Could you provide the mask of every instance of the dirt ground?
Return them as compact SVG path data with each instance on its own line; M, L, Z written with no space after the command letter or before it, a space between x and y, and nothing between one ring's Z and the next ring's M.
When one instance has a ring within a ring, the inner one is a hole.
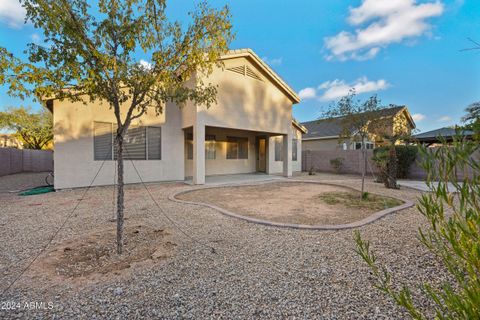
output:
M242 186L202 189L179 195L178 199L211 204L245 216L276 222L315 225L332 225L349 223L361 220L379 210L363 207L351 207L341 203L337 204L328 204L320 197L326 193L339 192L349 192L353 198L360 195L351 189L337 186L318 184L291 182L278 182L252 186Z
M176 245L168 240L169 233L162 229L149 227L140 224L132 226L127 226L125 230L124 250L122 255L117 255L115 240L115 230L113 226L107 229L100 229L85 235L66 241L48 250L47 254L42 255L37 262L37 271L51 281L57 282L69 281L79 287L92 283L104 281L109 278L116 277L127 274L131 268L153 264L157 264L171 255Z

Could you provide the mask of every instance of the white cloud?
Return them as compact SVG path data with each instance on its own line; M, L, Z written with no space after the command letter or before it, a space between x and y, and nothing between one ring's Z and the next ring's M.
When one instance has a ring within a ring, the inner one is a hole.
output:
M382 79L375 81L368 80L368 77L362 77L349 84L343 80L336 79L332 81L327 81L320 84L317 88L309 87L300 90L299 95L300 99L316 99L322 101L332 101L345 96L349 94L350 90L354 89L357 94L380 91L386 89L391 86L386 80Z
M417 114L413 114L412 117L414 121L419 122L425 119L426 117L425 115L420 113L415 113Z
M281 57L277 58L273 58L263 57L262 60L266 62L268 64L272 66L281 65L283 62L283 58Z
M449 116L442 116L436 121L441 122L448 122L452 120L453 119Z
M21 28L24 22L26 11L20 4L19 0L0 0L0 21L7 24L8 27L17 29Z
M35 43L39 43L40 41L40 36L36 33L32 33L30 37L33 42Z
M363 0L362 4L358 7L349 9L348 23L356 28L354 32L346 31L342 31L336 35L324 39L326 49L330 51L326 58L328 60L336 59L343 60L365 60L373 58L378 54L381 49L392 43L397 43L420 36L429 32L431 25L426 22L426 19L441 15L444 9L443 4L438 0L434 2L420 3L416 3L416 0Z
M142 59L139 61L139 65L145 69L148 70L152 69L152 65L151 63L146 61Z
M335 100L342 97L347 95L352 88L358 94L370 92L374 92L387 89L390 85L386 80L382 79L375 81L368 80L366 76L358 79L352 83L347 83L343 80L339 80L327 81L321 84L318 88L319 90L323 90L323 92L318 98L323 101L328 101Z
M315 88L309 87L308 87L301 90L300 91L298 95L299 95L300 99L311 99L316 98L316 92Z

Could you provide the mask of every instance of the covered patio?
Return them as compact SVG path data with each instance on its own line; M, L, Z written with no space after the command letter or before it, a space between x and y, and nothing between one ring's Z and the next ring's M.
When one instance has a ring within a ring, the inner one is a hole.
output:
M248 130L243 130L210 126L203 126L197 130L193 127L185 128L185 181L192 184L203 184L218 183L227 179L234 180L258 181L274 175L282 175L289 178L293 171L300 171L301 164L297 152L300 148L297 144L299 140L292 136L292 132L288 134Z

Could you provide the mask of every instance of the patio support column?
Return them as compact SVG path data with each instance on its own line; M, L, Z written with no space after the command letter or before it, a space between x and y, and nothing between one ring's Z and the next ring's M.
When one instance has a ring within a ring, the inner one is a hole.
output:
M205 184L205 125L196 123L193 127L193 184L198 185Z
M283 176L286 177L291 177L292 175L292 133L290 127L287 135L283 135Z

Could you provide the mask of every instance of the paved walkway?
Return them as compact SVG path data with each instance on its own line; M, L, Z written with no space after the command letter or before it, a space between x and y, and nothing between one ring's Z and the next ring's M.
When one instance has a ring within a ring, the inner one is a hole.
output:
M409 180L399 180L397 181L400 186L403 186L411 188L425 192L429 192L430 190L425 181ZM449 182L448 187L450 191L454 191L456 189L454 185L450 183ZM438 186L438 182L434 182L434 186Z
M286 178L278 175L270 175L262 173L248 173L246 174L238 174L220 175L206 176L205 185L212 185L210 186L219 185L236 184L253 183L274 180L281 180ZM188 184L193 184L192 179L189 179L184 182Z

